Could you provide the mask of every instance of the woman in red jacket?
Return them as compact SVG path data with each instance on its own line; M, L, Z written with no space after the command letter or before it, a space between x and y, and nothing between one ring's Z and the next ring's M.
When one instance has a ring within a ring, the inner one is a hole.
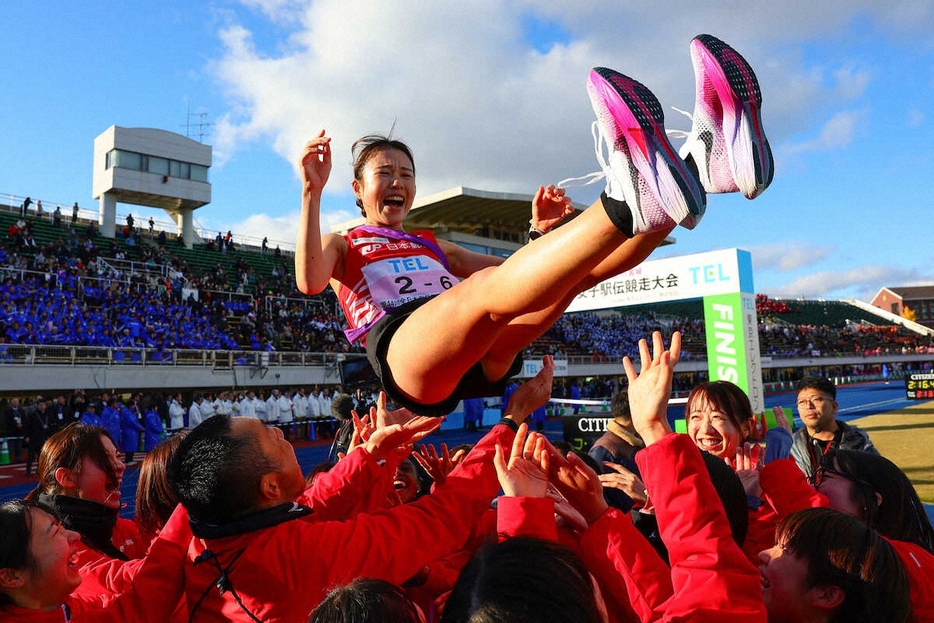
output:
M122 479L126 468L109 433L99 426L71 425L51 436L42 448L38 470L39 482L37 488L26 497L52 508L65 527L78 533L76 564L84 580L78 592L92 596L108 591L122 592L128 588L132 577L140 563L136 562L125 569L127 561L139 559L145 554L147 544L142 542L136 525L133 521L119 517Z
M161 623L167 620L181 596L183 579L181 566L186 544L191 537L187 515L182 508L170 519L161 537L156 540L137 576L133 587L122 595L104 592L93 596L75 597L74 592L83 582L76 563L79 550L80 534L64 527L51 508L32 501L14 500L0 505L0 620L12 623L115 623L126 621Z

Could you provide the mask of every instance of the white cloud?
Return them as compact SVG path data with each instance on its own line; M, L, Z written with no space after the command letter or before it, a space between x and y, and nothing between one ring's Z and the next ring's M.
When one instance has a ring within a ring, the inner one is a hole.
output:
M862 132L865 122L868 117L868 111L860 111L851 110L839 112L824 124L817 136L809 140L795 144L787 145L784 151L788 155L799 154L807 152L816 152L835 151L846 147Z
M528 192L537 185L596 170L588 129L593 117L584 87L590 67L603 64L633 76L654 90L667 111L670 105L691 109L694 89L687 42L698 32L711 30L736 46L756 66L765 94L766 120L774 148L802 135L787 153L815 152L845 146L862 131L866 116L861 99L871 85L871 73L845 48L833 66L810 67L803 45L816 41L840 44L858 15L876 17L889 10L916 18L915 32L928 32L931 14L916 2L896 0L880 9L872 0L821 2L798 0L768 4L723 0L714 16L708 6L668 2L615 5L592 1L507 2L503 0L437 3L413 2L375 3L368 0L242 0L251 11L260 10L281 28L281 36L267 49L259 49L252 33L236 22L221 33L224 52L211 68L230 96L231 110L218 124L215 145L219 162L247 142L264 141L292 165L303 143L323 126L334 139L335 165L329 190L346 188L350 179L349 146L361 134L394 128L414 149L422 196L459 185L499 191ZM530 15L559 24L570 40L541 54L524 37L524 21ZM902 33L910 21L904 17L878 23ZM683 129L683 120L668 113L672 125ZM812 119L829 119L815 131ZM291 12L292 22L282 20L283 12Z
M798 297L811 298L857 298L868 302L882 286L930 285L933 275L926 275L915 269L907 269L899 267L877 265L856 267L841 271L824 271L800 277L784 285L768 289L768 294L775 298L794 298Z
M782 272L789 272L813 265L830 256L835 252L834 247L817 247L810 245L791 243L786 242L752 247L750 249L755 271L774 270Z
M258 247L264 237L268 238L269 247L273 249L278 245L284 250L290 250L294 249L298 232L299 214L297 211L279 216L274 216L264 213L253 214L244 220L230 225L225 228L237 233L235 241L243 242ZM347 211L334 211L323 214L322 233L330 232L332 226L352 219L360 215ZM209 228L213 226L210 222L204 225Z

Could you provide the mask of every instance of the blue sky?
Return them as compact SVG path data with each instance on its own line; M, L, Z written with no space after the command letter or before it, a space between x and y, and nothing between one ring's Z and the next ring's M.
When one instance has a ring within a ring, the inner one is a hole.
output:
M323 127L334 137L335 165L323 207L326 219L337 223L356 215L350 189L350 143L362 134L391 128L415 150L420 197L456 186L531 194L536 186L596 170L589 128L593 116L584 88L590 67L604 64L634 77L654 90L665 107L692 108L694 87L688 45L692 35L709 31L734 45L756 68L764 94L763 117L778 164L774 184L752 203L738 195L710 197L704 221L694 231L676 230L677 245L660 250L656 258L737 246L752 251L757 291L771 295L869 299L880 287L934 283L931 237L934 134L934 6L926 0L728 1L698 3L565 1L375 2L368 0L219 0L195 3L166 0L156 5L110 1L67 3L40 1L0 4L0 79L7 89L0 101L0 197L13 195L96 209L91 193L92 140L111 125L160 128L197 137L201 129L214 147L213 201L195 214L200 226L289 243L294 239L300 188L295 163L302 143ZM588 205L600 188L573 189L574 201ZM669 128L688 129L686 118L666 111ZM148 210L120 204L118 214L149 215Z

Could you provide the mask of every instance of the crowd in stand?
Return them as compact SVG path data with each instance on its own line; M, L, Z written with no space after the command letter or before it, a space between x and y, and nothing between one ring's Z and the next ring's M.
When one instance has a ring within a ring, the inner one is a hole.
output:
M105 250L94 244L96 230L85 232L63 226L62 235L46 245L36 245L32 233L32 220L22 220L8 230L8 237L0 249L0 343L17 344L68 345L157 349L156 360L169 358L171 349L351 351L341 338L341 322L327 296L311 302L297 298L293 279L284 263L274 266L269 275L260 275L240 256L233 263L235 278L231 280L221 262L197 275L183 259L172 255L168 247L158 244L138 244L129 249L113 241ZM244 295L247 288L264 296ZM122 260L134 262L128 269Z
M934 354L934 342L931 338L894 326L869 326L852 324L846 327L800 325L761 319L758 326L761 354L770 356L791 358L852 355L863 356L922 354ZM700 346L705 342L705 322L701 319L667 317L663 320L641 314L630 314L618 312L583 312L562 315L548 335L561 341L568 352L584 352L595 361L618 361L624 356L635 356L638 336L656 330L667 331L678 330L685 334L685 342ZM702 352L685 352L681 359L707 356Z
M165 243L142 244L141 230L135 230L137 242L130 249L113 241L106 249L95 245L96 228L93 224L83 231L60 222L63 235L44 245L35 243L32 219L23 218L9 228L7 239L0 247L0 342L15 344L74 345L157 349L156 359L168 359L171 349L291 350L303 352L360 351L342 338L343 319L334 313L333 295L328 291L311 304L298 296L293 277L284 263L274 266L270 274L259 274L243 256L233 259L233 275L219 262L198 274ZM931 353L934 349L930 339L890 326L873 327L855 325L845 328L781 323L781 316L795 311L785 303L758 294L760 344L764 355L790 357ZM587 312L563 315L548 334L553 342L533 354L585 353L596 361L616 361L636 354L638 337L655 330L680 330L695 351L704 343L704 320L613 312ZM134 261L135 270L121 268L121 263L107 260ZM705 355L685 349L682 359Z
M552 396L554 365L548 357L540 374L512 391L501 421L471 448L418 445L440 422L387 408L383 397L362 396L355 408L369 416L355 420L341 454L304 475L286 436L301 410L324 410L326 398L303 391L274 391L272 396L197 395L193 405L181 405L178 397L116 396L37 398L28 410L11 401L10 410L21 414L32 443L39 429L47 436L38 453L37 488L25 498L0 505L0 618L11 621L278 621L283 622L456 621L649 623L653 621L814 621L881 622L934 621L934 531L907 477L875 449L865 432L836 420L835 387L826 379L811 377L799 383L796 403L803 427L793 433L782 411L770 429L754 415L743 392L727 382L703 383L692 391L686 407L687 435L672 433L665 415L681 338L676 332L667 351L658 335L641 349L641 372L625 359L628 388L614 400L613 424L587 455L548 440L521 423ZM141 464L134 521L120 518L120 484L136 453L140 429L146 430L146 454ZM183 422L187 406L188 423L168 439L148 439L149 423Z

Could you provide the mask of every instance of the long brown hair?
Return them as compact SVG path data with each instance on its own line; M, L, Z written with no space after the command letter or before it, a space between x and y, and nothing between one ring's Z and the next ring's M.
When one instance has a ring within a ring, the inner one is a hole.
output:
M167 521L178 503L177 499L167 479L166 470L169 461L180 443L188 431L186 430L166 439L145 455L140 468L136 497L136 510L135 519L144 542L151 542Z
M105 473L116 482L117 477L109 455L100 438L105 437L113 442L113 438L107 430L101 427L86 425L76 422L55 433L46 440L40 453L37 472L38 484L35 490L29 494L28 499L35 499L40 493L51 494L61 494L65 492L54 475L59 468L65 468L80 473L82 459L87 456Z

